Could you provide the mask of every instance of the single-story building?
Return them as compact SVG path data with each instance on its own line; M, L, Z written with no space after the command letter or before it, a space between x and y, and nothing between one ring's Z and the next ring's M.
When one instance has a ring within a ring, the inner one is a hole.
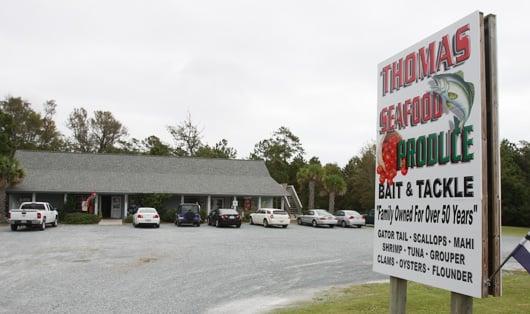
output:
M103 218L124 218L130 209L142 204L136 204L139 195L155 193L168 194L163 207L175 208L181 203L198 203L209 212L211 209L232 207L236 205L239 209L252 210L263 207L285 208L284 202L288 201L286 188L272 179L263 161L151 156L142 155L75 153L32 151L16 151L15 157L21 164L26 174L23 182L7 189L9 208L16 208L24 201L41 201L50 202L55 208L64 208L66 202L80 211L83 203L92 193L96 193L93 203L95 213L101 214Z

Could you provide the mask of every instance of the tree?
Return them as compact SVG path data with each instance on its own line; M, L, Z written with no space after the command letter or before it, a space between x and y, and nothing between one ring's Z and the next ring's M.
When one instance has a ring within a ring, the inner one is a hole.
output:
M198 148L195 154L196 157L217 158L233 159L237 157L237 153L236 149L228 146L228 142L226 139L222 139L217 143L213 146L205 145Z
M48 149L58 150L62 148L62 136L57 129L53 119L56 105L54 101L47 101L44 105L44 117L38 112L32 109L31 104L19 97L8 97L0 102L0 110L2 110L3 114L9 116L12 123L9 129L8 140L11 143L13 151L20 149Z
M256 144L253 151L250 155L250 159L259 160L264 160L271 175L277 182L288 183L294 184L297 181L292 178L294 182L289 182L289 169L292 162L297 159L302 159L305 152L299 138L292 133L288 128L282 126L274 132L271 138L262 140Z
M11 117L3 112L0 107L0 156L12 156L14 152L14 148L10 139L10 135L12 134L13 130L13 121Z
M54 118L55 117L57 104L54 100L50 100L45 102L43 106L43 110L44 114L42 118L42 128L40 136L38 145L40 149L48 150L53 151L58 151L63 149L65 144L61 134L58 130L55 123Z
M19 97L18 98L12 97L7 97L0 105L5 114L9 115L14 122L11 135L9 139L12 144L14 149L36 149L39 135L39 130L41 130L42 124L41 116L31 108L31 104Z
M322 180L324 191L328 194L329 198L329 203L328 210L333 213L335 206L335 199L337 195L343 195L347 189L347 185L345 181L341 175L332 172L327 174L325 170L325 174Z
M147 154L150 155L165 156L169 156L173 153L170 146L165 144L156 136L153 135L148 137L142 141L142 145L145 149Z
M180 124L175 127L173 126L168 126L167 128L169 132L172 136L176 144L176 155L180 156L183 152L187 156L195 156L196 151L203 146L202 139L202 131L192 122L191 117L189 113L187 119Z
M4 221L5 219L6 190L9 186L13 186L21 182L25 175L24 171L16 159L6 156L0 156L0 215L0 221Z
M345 203L341 205L346 208L358 207L362 210L374 209L374 197L375 175L375 144L371 143L362 148L358 156L354 156L348 163L343 171L347 184L347 191Z
M83 107L75 109L68 117L67 124L68 128L72 131L72 136L70 140L70 145L72 150L80 152L89 152L106 153L120 151L128 151L130 145L136 145L133 143L129 143L124 139L128 134L127 129L115 118L111 112L107 111L95 111L93 117L89 118L87 111ZM117 147L118 144L123 147Z
M107 111L94 111L94 117L90 119L91 137L95 145L95 150L99 153L103 153L112 152L116 143L124 137L128 135L127 129L119 121L115 119L111 112Z
M87 112L84 108L75 108L68 118L67 123L67 127L71 130L73 134L71 140L71 145L72 150L79 152L93 152L94 146L90 134L90 124Z
M305 166L301 168L297 175L297 179L300 185L303 186L307 184L309 193L308 202L308 209L313 209L315 202L315 189L316 185L320 182L324 174L323 168L318 164L314 163Z
M502 220L504 225L521 226L530 227L530 143L522 141L518 145L505 139L501 143L500 147L501 163L501 184L502 206Z

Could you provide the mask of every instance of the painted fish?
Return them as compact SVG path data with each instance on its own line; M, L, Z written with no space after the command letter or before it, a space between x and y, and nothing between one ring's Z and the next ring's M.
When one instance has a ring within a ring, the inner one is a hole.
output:
M441 96L444 102L444 111L449 111L453 113L454 117L454 122L449 122L451 130L456 126L462 128L469 117L474 99L474 86L472 83L464 81L462 70L457 72L441 74L433 76L429 83L431 91Z

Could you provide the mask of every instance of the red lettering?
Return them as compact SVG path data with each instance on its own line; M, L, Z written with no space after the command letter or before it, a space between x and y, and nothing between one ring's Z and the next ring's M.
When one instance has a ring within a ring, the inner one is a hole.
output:
M440 43L438 52L437 65L437 71L439 71L442 64L444 65L444 69L446 70L451 67L453 66L452 56L451 51L451 47L449 43L448 35L444 35Z
M400 59L392 64L391 85L391 91L399 89L402 86L403 82L403 77L402 79L403 73L403 61L401 57Z
M456 64L459 64L467 60L470 56L470 47L469 38L466 33L470 28L469 24L466 24L458 29L454 37L454 43L456 59Z
M409 54L408 54L405 59L405 75L404 73L405 80L404 85L406 86L411 84L415 82L416 80L416 54L417 53L413 52Z

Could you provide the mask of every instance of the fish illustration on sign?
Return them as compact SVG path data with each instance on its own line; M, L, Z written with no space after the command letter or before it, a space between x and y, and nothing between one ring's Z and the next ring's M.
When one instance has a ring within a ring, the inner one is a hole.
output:
M435 75L432 78L429 82L431 91L441 96L444 103L444 112L450 111L454 116L454 122L449 121L450 129L454 129L455 126L462 128L469 117L473 105L475 92L473 83L464 81L462 70L455 73L447 73Z

